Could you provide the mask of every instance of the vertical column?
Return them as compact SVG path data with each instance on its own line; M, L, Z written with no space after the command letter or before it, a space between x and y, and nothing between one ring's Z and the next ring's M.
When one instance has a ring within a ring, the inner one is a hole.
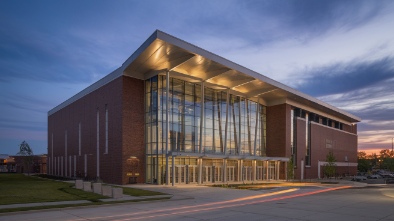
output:
M227 159L223 159L223 182L226 183L227 181Z
M72 156L70 154L69 157L69 177L72 177L72 165L71 161L72 159L71 160Z
M227 143L228 127L228 118L229 112L228 114L229 110L228 112L229 106L229 90L226 90L226 110L225 127L225 131L224 148L224 153L226 156L227 152Z
M269 161L266 161L266 180L269 180Z
M306 132L306 138L305 136L306 141L305 156L305 165L309 165L309 115L307 112L305 115L306 129L305 134Z
M241 127L242 129L241 124L241 102L242 104L240 97L238 97L238 146L237 144L238 148L238 155L241 155L242 151L241 144L242 146L241 137ZM234 123L235 125L235 120Z
M198 168L199 166L198 171L198 184L202 184L202 158L199 158L198 161Z
M96 130L97 128L96 133L96 177L98 178L100 174L99 161L99 109L97 109L97 115Z
M78 132L78 146L79 148L78 149L78 153L80 157L81 155L81 124L79 121Z
M169 185L170 178L169 177L169 160L168 151L169 141L168 137L169 131L169 94L170 96L169 89L170 74L168 70L166 73L166 132L165 136L166 142L165 141L166 159L166 166L165 173L166 181L166 185Z
M105 108L105 153L108 154L108 107L106 103Z
M73 177L76 177L76 155L74 155L74 166Z
M256 168L257 170L256 165L257 164L255 159L254 161L253 159L252 164L252 174L253 172L252 176L252 180L255 181L256 181Z
M172 156L172 186L176 185L175 184L175 175L176 177L175 172L175 156Z
M67 176L67 130L65 130L65 151L64 162L65 166L64 164L65 167L64 168L65 172L64 175Z
M279 180L280 176L280 161L276 161L277 166L276 167L276 180Z
M87 154L85 154L84 157L84 177L88 176L87 175Z
M200 146L199 153L201 154L203 152L204 144L204 135L203 137L204 128L205 118L204 120L205 112L204 113L205 105L205 101L204 103L205 97L205 83L203 82L201 82L201 105L200 128Z
M244 168L243 164L243 160L240 160L240 169L239 173L240 173L239 179L241 179L238 181L243 181L244 180L243 177L243 166Z
M304 161L302 158L301 163L301 182L304 178Z
M259 103L260 97L258 97L258 101L256 105L256 119L255 126L254 147L253 156L256 156L257 138L258 126L259 119L258 121L259 115L259 107L260 107Z

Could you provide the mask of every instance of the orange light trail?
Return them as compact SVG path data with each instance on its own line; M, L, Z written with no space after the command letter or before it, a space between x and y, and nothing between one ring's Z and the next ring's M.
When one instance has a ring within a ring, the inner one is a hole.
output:
M175 210L186 209L192 208L195 209L195 208L208 206L224 204L232 203L242 201L250 200L255 199L272 196L282 194L293 192L299 190L299 188L290 188L292 189L283 190L270 193L261 194L253 196L246 197L223 201L210 203L202 204L201 205L189 206L179 207L175 208L158 210L154 211L155 212L167 212ZM141 211L143 212L139 212L124 214L120 215L108 216L96 217L90 218L91 220L96 219L108 218L112 218L124 216L139 215L145 214L152 213L152 211Z
M166 213L148 216L130 218L126 219L118 219L122 221L133 220L146 219L159 217L172 215L176 215L188 213L193 213L207 211L219 209L222 209L237 206L242 206L261 203L274 201L288 199L304 196L312 195L325 192L349 188L351 188L351 186L340 186L342 187L328 188L326 189L303 193L286 196L260 200L239 204L234 204L219 206L215 207L198 209L192 210L175 212L171 213ZM181 208L176 208L179 209ZM154 211L150 212L151 213Z

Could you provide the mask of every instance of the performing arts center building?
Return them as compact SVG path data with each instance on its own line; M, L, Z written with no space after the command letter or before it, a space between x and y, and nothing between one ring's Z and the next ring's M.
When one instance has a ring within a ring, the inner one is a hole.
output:
M142 183L175 185L180 184L193 184L252 183L287 179L289 168L294 168L294 179L310 179L322 177L327 154L332 151L336 159L336 175L355 174L357 170L357 124L361 120L355 116L244 67L182 40L160 31L155 31L119 68L48 112L48 174L66 177L77 177L117 184Z

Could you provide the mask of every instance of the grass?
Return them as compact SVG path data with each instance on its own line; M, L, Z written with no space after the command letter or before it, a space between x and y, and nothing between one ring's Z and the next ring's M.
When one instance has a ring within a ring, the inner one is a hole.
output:
M33 176L26 176L22 174L0 174L0 205L27 203L49 202L79 200L88 200L94 202L107 197L97 194L91 192L87 192L73 188L73 184L35 177Z
M78 204L54 205L14 208L0 209L0 213L11 212L34 210L57 208L61 208L81 206L100 205L133 202L170 199L172 197L154 197L146 199L142 198L138 199L123 201L118 201L102 202L98 199L104 199L108 197L74 188L74 184L60 181L52 180L51 177L43 178L36 176L26 176L22 174L14 174L0 173L0 205L49 202L66 201L77 200L84 200L91 201L88 203ZM163 195L163 193L133 188L123 187L124 194L134 196L148 196Z

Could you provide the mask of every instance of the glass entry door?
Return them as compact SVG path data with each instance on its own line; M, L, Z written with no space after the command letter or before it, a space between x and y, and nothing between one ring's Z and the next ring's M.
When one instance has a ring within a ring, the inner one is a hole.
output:
M184 165L175 165L175 173L173 174L172 175L173 171L172 166L169 167L171 174L171 178L170 182L172 182L172 177L175 176L175 184L185 184L186 182L186 166Z
M257 180L263 180L264 178L263 179L264 171L264 167L262 166L257 166L256 177Z
M204 178L203 182L208 183L208 182L212 182L212 166L204 166L203 171L203 178Z
M230 182L235 181L235 166L229 166L225 169L227 169L227 181Z

